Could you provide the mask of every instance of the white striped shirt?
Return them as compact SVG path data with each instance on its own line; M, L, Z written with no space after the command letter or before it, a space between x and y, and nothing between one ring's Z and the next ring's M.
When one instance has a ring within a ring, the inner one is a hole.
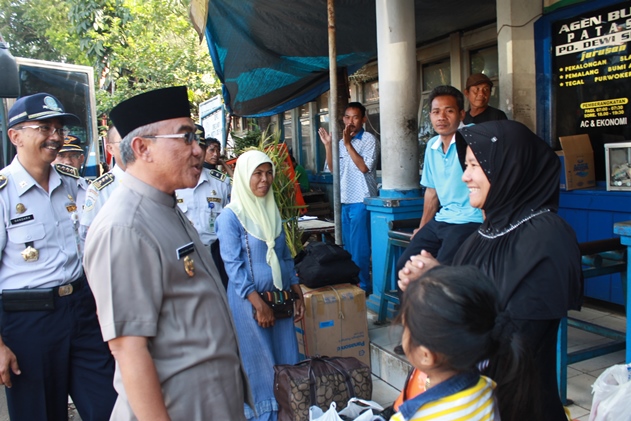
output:
M494 394L495 383L490 379L484 376L480 376L478 383L474 386L452 395L427 403L417 410L413 417L408 420L406 420L400 412L396 413L389 421L490 421L499 421L500 419Z

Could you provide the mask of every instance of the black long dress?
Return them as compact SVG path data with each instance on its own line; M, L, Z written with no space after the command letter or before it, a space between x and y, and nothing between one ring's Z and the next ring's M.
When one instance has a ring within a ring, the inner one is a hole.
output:
M460 132L478 160L491 185L483 207L486 218L480 229L465 241L454 258L454 265L476 265L494 280L499 290L502 306L512 317L535 358L539 377L543 420L566 421L558 392L556 378L556 343L558 323L569 309L579 309L582 295L581 257L574 231L557 213L559 197L559 181L560 161L550 147L521 123L506 120L484 123L463 128ZM493 362L489 373L493 378Z

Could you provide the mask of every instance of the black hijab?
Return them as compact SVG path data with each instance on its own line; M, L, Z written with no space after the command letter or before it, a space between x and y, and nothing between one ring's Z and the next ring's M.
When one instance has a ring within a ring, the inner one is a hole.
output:
M563 317L569 309L578 309L582 287L582 276L578 244L573 230L558 214L560 160L548 145L521 123L506 120L489 122L462 128L459 132L466 143L472 150L490 183L490 188L484 204L485 220L478 231L469 237L460 248L454 258L453 265L476 265L494 281L499 290L502 307L518 319L555 319Z
M490 182L491 186L484 204L485 218L481 230L490 234L498 232L540 210L547 209L556 212L558 208L559 190L560 161L549 145L521 123L509 120L482 123L465 127L459 131L466 143L471 149ZM460 157L462 162L464 157Z

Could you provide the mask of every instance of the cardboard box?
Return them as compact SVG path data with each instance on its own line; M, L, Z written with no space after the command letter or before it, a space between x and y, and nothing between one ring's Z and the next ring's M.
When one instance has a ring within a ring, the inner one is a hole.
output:
M363 290L351 284L341 284L315 289L311 289L301 285L305 300L305 318L299 323L295 325L295 329L299 347L299 351L302 357L309 357L317 355L330 356L354 357L370 366L370 357L365 294Z
M570 190L593 187L595 186L594 156L592 147L588 135L582 134L583 135L565 136L559 138L562 150L557 152L561 160L562 168L560 180L560 188L564 190Z

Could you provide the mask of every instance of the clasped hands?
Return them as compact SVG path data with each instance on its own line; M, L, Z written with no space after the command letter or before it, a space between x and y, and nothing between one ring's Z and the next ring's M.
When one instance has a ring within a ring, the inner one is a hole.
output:
M411 256L402 269L398 273L398 285L401 290L405 291L410 283L419 279L428 270L441 264L428 252L423 249L420 254Z
M254 311L254 317L260 327L265 328L274 326L276 320L272 308L261 300L256 302L256 304L252 304ZM294 300L294 323L297 323L303 319L305 314L305 306L303 296Z

